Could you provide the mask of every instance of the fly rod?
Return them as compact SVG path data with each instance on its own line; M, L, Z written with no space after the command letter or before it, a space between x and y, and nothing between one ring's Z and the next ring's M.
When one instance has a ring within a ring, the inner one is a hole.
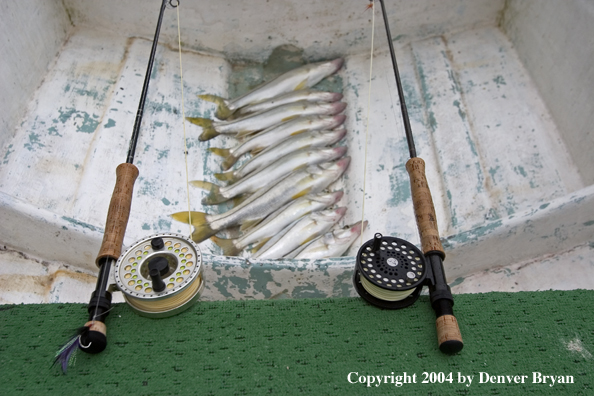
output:
M435 211L425 172L425 162L417 156L389 27L384 0L380 1L400 103L401 110L410 157L405 165L410 178L412 196L417 226L421 241L422 253L412 244L399 238L385 237L378 233L361 247L357 256L357 265L354 276L354 284L359 294L370 303L388 309L399 309L410 305L416 301L424 284L428 284L431 303L436 315L436 324L438 344L441 351L445 353L457 353L464 347L458 324L453 312L454 301L449 287L446 281L443 265L445 253L440 240Z
M85 352L94 354L102 351L107 347L106 326L105 321L111 308L111 293L107 290L108 286L111 268L120 256L131 207L134 184L139 172L137 167L133 164L135 152L139 136L149 84L164 12L168 4L174 8L179 5L179 1L174 3L170 0L162 0L160 11L148 63L132 134L129 145L126 161L116 167L116 180L107 215L103 240L95 262L99 269L96 287L91 297L88 307L89 318L85 325L77 330L77 334L66 344L61 348L56 357L55 363L60 362L64 373L74 352L79 349Z

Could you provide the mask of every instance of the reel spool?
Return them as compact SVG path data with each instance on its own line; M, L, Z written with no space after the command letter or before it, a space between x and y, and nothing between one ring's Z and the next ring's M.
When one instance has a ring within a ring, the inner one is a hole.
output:
M191 240L181 234L154 234L137 242L126 251L118 260L115 266L115 278L117 287L123 292L126 301L134 311L143 316L159 318L172 316L185 310L196 302L204 289L202 257L199 247Z
M353 283L359 295L372 305L387 309L402 309L412 304L418 299L427 274L427 268L423 253L414 245L407 241L393 237L385 237L376 232L374 239L368 241L361 246L356 257L356 265L353 277Z

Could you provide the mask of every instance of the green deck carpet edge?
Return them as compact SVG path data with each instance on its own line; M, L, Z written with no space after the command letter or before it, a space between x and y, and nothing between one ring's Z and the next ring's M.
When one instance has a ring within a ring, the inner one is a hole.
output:
M47 395L117 395L264 395L394 394L411 395L594 395L594 319L594 291L576 290L455 295L455 308L465 344L463 351L451 357L439 352L435 338L434 315L427 297L423 296L411 307L397 311L378 310L358 298L200 302L179 316L163 319L151 319L137 316L124 304L116 305L108 318L108 347L103 353L96 355L78 354L75 365L64 375L57 366L51 367L55 352L86 320L86 306L81 304L9 305L0 306L0 395ZM524 383L479 383L481 372L497 376L527 376ZM573 384L532 383L533 372L573 379ZM361 376L388 376L388 382L377 386L348 382L350 372L355 382ZM404 373L415 376L416 382L395 386L390 378ZM452 374L452 383L435 381L439 372ZM458 373L463 376L474 376L472 384L458 382ZM434 383L423 383L424 373L434 373Z

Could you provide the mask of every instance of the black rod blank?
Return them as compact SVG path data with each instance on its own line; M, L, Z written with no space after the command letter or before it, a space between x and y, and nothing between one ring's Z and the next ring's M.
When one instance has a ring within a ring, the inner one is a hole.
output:
M394 49L388 22L387 14L385 9L384 0L380 0L382 11L388 42L394 72L395 76L398 93L399 94L401 111L404 124L405 132L411 159L417 157L414 141L411 128L403 91L399 73Z
M131 139L130 138L129 148L126 161L127 163L132 164L134 159L135 152L140 132L140 128L144 111L144 108L154 61L163 15L167 4L171 0L163 0L162 3L153 42L142 89L139 105L136 116Z

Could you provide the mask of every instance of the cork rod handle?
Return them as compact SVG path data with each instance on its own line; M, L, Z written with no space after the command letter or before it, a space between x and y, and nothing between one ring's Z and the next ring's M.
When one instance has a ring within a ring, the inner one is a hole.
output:
M445 253L440 240L435 211L430 191L425 174L425 164L423 160L417 156L407 161L406 166L410 178L413 204L423 252L426 254L434 252L439 254L442 258L445 258Z
M440 240L435 211L430 190L425 175L425 163L421 158L413 157L405 164L410 177L412 196L417 225L420 235L423 252L428 257L431 264L435 284L430 289L432 304L437 316L436 323L437 338L440 351L446 353L458 353L463 347L463 342L460 330L452 309L453 303L451 293L446 281L442 261L446 257Z
M116 182L108 211L103 241L95 263L99 266L102 259L109 258L117 260L120 256L124 237L130 213L134 183L139 173L138 169L135 165L127 163L122 163L116 169Z
M436 327L438 344L439 348L442 352L450 354L459 352L463 347L463 341L457 320L454 315L442 315L436 319Z

